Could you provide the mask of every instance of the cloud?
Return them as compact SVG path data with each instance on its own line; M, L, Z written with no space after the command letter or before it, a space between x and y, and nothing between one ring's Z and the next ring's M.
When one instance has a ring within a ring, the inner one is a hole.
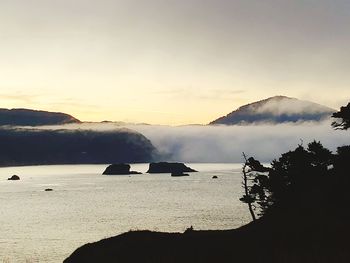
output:
M130 128L140 132L148 138L160 152L171 157L174 161L193 162L242 162L242 152L255 157L265 162L269 162L278 157L282 153L295 148L299 144L303 142L305 145L314 140L318 140L331 150L335 151L338 146L346 145L350 143L350 132L338 131L332 130L328 121L318 124L305 123L303 124L261 125L243 126L184 126L180 127L158 126L132 126Z
M299 100L288 98L281 97L281 98L266 101L266 102L257 108L251 110L254 112L262 114L272 114L277 116L284 114L290 115L307 113L305 114L317 114L324 113L335 112L335 110L315 103L307 101Z
M1 100L12 101L23 103L33 103L36 99L38 96L38 95L20 94L0 94L0 98Z
M320 123L307 123L291 124L269 125L229 126L201 126L203 125L183 126L139 125L129 125L122 123L93 123L73 124L45 127L48 129L89 129L102 132L117 130L123 127L139 132L149 139L158 150L168 160L186 162L233 162L237 163L242 162L242 152L249 156L253 156L264 162L270 162L285 152L296 148L298 144L302 143L306 146L310 142L314 140L321 141L322 145L336 152L337 147L350 144L350 131L336 131L331 128L330 121L325 121Z
M241 89L218 88L206 89L193 89L193 87L186 88L178 88L159 90L151 92L156 95L166 96L169 98L181 99L189 97L201 100L237 100L237 96L246 92L245 90Z

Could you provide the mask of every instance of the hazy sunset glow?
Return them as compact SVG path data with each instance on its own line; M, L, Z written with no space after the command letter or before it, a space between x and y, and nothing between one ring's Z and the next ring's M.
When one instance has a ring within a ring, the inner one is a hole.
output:
M245 103L276 95L283 95L305 99L337 108L349 100L350 69L350 2L342 0L276 1L172 0L103 0L99 1L83 0L64 0L58 1L36 0L2 0L0 5L0 100L2 108L30 108L65 112L87 121L100 121L105 120L170 124L207 123Z

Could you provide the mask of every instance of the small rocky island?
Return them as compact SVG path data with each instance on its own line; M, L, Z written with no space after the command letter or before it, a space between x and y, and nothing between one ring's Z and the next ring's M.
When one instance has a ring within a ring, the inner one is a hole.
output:
M189 172L198 172L182 163L175 163L163 162L159 162L157 163L150 163L148 172L146 173L167 173L176 174L183 174Z
M20 177L17 175L13 175L9 178L7 179L9 180L20 180Z
M118 163L120 164L112 164L107 167L103 173L105 175L124 175L137 174L141 174L140 172L134 171L130 171L130 165L128 164L122 163Z

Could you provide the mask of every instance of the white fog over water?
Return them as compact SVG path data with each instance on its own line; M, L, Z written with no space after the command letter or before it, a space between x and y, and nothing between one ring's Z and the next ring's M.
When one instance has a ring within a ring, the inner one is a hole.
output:
M173 160L189 162L242 162L242 152L244 152L249 156L253 156L264 162L270 162L286 151L295 149L301 143L305 146L314 140L320 141L326 147L335 152L337 147L350 144L350 132L347 131L333 130L329 121L320 123L308 123L271 125L267 124L263 125L236 126L182 126L178 127L160 126L135 126L129 127L147 136L158 150L171 155Z
M89 129L101 131L108 131L123 128L127 128L139 132L148 138L157 149L168 158L175 161L189 162L220 163L242 162L242 152L255 157L264 162L270 162L282 153L296 148L300 144L306 145L314 140L320 141L326 147L335 152L337 147L350 144L350 132L347 131L335 130L331 127L331 120L322 122L290 123L274 125L273 124L221 126L197 125L175 126L149 125L132 125L113 123L90 123L46 127L49 129Z

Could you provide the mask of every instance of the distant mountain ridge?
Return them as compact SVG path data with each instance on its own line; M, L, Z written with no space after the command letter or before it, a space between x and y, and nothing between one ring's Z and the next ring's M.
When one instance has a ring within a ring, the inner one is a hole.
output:
M311 121L318 122L329 118L336 110L313 102L301 100L284 96L275 96L263 100L244 105L232 112L209 123L212 125L215 124L223 124L227 125L244 124L270 123L275 124L293 122L291 123Z
M80 123L82 122L71 115L59 112L53 112L37 110L25 109L21 108L17 109L8 109L0 108L0 125L23 126L33 126L52 125L56 125L74 123Z

